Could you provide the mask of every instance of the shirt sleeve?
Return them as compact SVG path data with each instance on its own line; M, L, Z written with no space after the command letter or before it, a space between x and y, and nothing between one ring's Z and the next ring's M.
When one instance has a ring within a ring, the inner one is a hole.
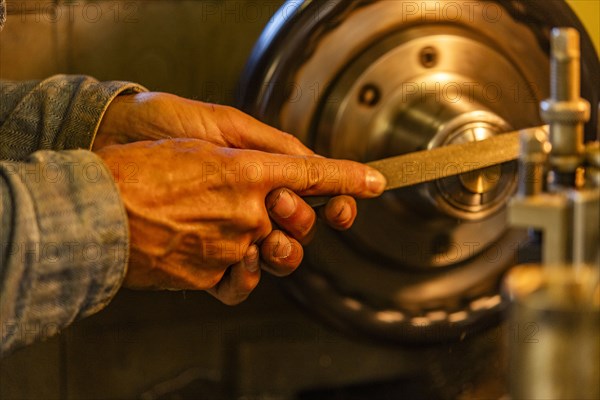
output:
M0 214L2 218L2 236L0 278L0 315L2 330L1 354L39 339L53 335L79 317L87 316L102 309L115 295L124 277L128 255L128 231L125 212L111 174L98 156L90 151L42 151L34 153L26 162L0 162Z
M126 271L128 256L128 229L126 213L112 175L100 158L90 151L100 120L111 101L119 94L146 90L141 86L125 82L99 82L89 77L58 75L43 81L15 82L1 81L0 86L0 311L1 334L0 356L29 343L55 334L78 318L97 312L107 304L119 289Z
M20 82L0 80L0 160L23 160L35 151L40 150L90 149L102 117L112 100L118 95L146 91L144 87L133 83L118 81L99 82L91 77L78 75L56 75L45 80Z

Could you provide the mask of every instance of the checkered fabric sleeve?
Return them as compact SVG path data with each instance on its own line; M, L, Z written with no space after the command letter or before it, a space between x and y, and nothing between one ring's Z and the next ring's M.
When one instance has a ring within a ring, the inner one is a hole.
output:
M103 115L112 100L119 94L144 91L144 87L126 82L99 82L87 76L58 75L42 81L0 82L0 314L1 332L0 357L28 343L53 335L77 319L101 310L112 299L122 282L126 270L128 255L128 230L126 214L112 175L100 158L89 150Z

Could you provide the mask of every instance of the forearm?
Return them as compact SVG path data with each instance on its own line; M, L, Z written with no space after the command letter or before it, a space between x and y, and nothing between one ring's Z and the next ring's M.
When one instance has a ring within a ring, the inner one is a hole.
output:
M128 256L128 231L126 214L111 174L99 157L89 151L35 152L26 162L0 162L0 215L2 219L0 226L0 317L2 329L1 354L55 333L76 319L96 312L104 307L116 293L125 275Z

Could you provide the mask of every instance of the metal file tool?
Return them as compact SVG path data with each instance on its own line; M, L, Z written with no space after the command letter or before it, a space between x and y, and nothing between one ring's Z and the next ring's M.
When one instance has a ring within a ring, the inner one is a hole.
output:
M522 131L515 131L497 135L484 140L444 146L428 150L423 150L370 162L366 164L381 172L388 179L385 191L418 184L487 168L517 159L519 154L519 136ZM308 204L315 208L327 203L329 197L325 196L305 197ZM526 129L531 131L542 129L547 130L547 126Z

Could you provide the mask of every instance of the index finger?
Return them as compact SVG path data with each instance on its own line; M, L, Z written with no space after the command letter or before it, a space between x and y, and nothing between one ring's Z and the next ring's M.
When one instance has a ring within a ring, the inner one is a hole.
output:
M379 196L384 190L386 186L386 179L380 172L364 164L346 160L331 159L315 156L296 156L272 155L270 164L271 170L267 184L270 191L281 187L285 187L303 196L342 195L349 195L360 198L369 198Z

